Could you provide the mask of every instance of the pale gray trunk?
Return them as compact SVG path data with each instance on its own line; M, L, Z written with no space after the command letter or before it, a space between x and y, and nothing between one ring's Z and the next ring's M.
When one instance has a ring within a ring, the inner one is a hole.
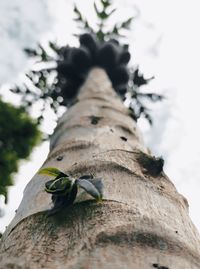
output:
M12 268L35 269L45 268L52 269L112 269L146 269L150 268L175 269L200 269L200 238L188 215L188 205L186 199L176 191L175 187L163 172L159 176L152 172L153 167L148 169L144 165L142 152L147 152L143 144L135 122L129 117L128 112L113 89L107 76L103 70L95 68L91 71L78 96L78 102L71 107L61 118L51 140L51 150L43 167L56 167L76 177L90 173L103 178L105 189L104 199L102 203L97 203L83 192L79 193L75 204L66 209L59 214L47 217L45 210L49 209L52 205L50 196L44 192L44 185L49 177L36 174L27 186L24 192L24 197L15 217L7 229L1 241L0 252L0 269ZM100 117L96 122L92 122L92 116Z

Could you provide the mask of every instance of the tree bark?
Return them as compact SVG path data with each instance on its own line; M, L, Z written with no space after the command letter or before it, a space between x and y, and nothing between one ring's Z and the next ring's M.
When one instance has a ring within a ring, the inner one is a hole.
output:
M146 269L150 268L169 269L200 269L200 237L189 217L187 200L177 192L173 184L163 172L157 171L155 158L152 158L143 143L135 122L130 118L128 111L114 91L106 74L102 69L96 68L90 72L86 81L80 90L77 101L61 118L51 139L49 156L42 167L55 167L76 177L86 174L92 174L103 179L105 189L103 203L97 203L83 191L79 191L75 203L57 214L48 217L45 211L51 207L51 198L44 190L44 186L49 177L36 174L26 187L22 201L13 220L2 237L0 247L0 269L38 269L42 268L55 269L130 269ZM146 165L149 159L151 165Z

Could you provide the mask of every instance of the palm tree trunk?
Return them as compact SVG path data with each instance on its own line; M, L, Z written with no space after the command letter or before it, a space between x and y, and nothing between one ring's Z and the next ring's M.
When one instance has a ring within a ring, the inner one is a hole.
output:
M91 174L103 178L105 188L104 199L102 203L98 203L93 200L85 193L80 191L74 204L55 215L47 217L46 210L52 206L50 196L44 192L44 185L48 177L36 174L27 186L24 192L24 196L15 217L4 234L0 246L0 269L38 269L42 268L55 269L143 269L153 268L164 269L200 269L200 236L189 218L187 200L177 192L173 184L161 170L160 160L151 157L142 142L141 136L134 121L130 117L127 110L113 89L105 72L101 69L95 68L90 72L86 81L80 90L77 101L61 118L51 140L50 152L43 167L56 167L77 177L86 174Z

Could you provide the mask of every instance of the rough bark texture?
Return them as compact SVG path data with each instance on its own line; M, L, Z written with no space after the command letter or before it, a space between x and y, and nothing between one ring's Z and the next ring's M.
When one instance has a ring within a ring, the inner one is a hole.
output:
M0 269L38 269L42 268L55 269L130 269L146 269L150 268L169 269L200 269L200 238L188 215L188 205L186 199L176 191L174 186L164 173L159 171L156 160L150 158L142 142L135 123L129 116L128 112L112 88L109 80L102 69L93 69L90 73L78 96L78 102L67 111L60 120L54 134L51 139L51 150L43 167L56 167L75 176L92 173L103 178L105 189L104 199L102 203L97 203L83 192L79 193L75 204L56 215L48 217L45 210L51 208L51 200L49 195L44 192L44 184L49 178L37 174L26 187L23 199L15 217L4 234L0 246ZM147 165L149 159L151 165Z

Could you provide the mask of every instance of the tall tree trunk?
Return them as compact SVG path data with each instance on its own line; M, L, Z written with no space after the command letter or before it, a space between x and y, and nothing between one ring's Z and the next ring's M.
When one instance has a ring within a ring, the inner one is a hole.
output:
M35 269L45 268L52 269L79 269L109 269L113 268L118 269L146 269L150 268L171 269L200 269L200 238L188 215L188 205L186 199L176 191L175 187L163 172L159 173L161 167L159 161L151 157L145 148L135 122L129 117L128 112L113 89L105 72L101 69L96 68L90 72L86 81L80 91L77 102L62 116L51 140L51 150L43 167L55 167L76 177L90 173L103 178L105 189L103 203L98 203L93 200L86 193L79 191L75 204L55 215L47 217L46 210L52 206L50 196L44 192L44 183L50 178L36 174L27 186L24 192L24 196L15 217L7 229L1 241L0 252L0 269L12 268Z

